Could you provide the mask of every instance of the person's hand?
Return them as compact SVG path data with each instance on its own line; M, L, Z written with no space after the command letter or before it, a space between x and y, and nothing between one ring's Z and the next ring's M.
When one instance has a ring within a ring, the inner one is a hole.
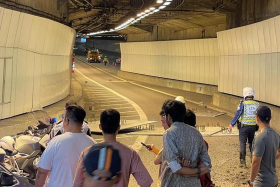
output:
M232 127L233 128L231 124L229 126L229 130L232 131Z
M253 187L253 185L248 184L248 186L246 187Z
M150 151L153 149L154 145L152 144L145 144L148 146L146 148Z
M182 158L184 159L180 159L179 157L179 159L181 162L181 166L184 167L189 167L190 165L190 160L186 159Z
M207 173L211 172L210 171L208 166L204 166L206 167L201 167L200 169L201 171L201 175L200 173L201 176L206 174Z

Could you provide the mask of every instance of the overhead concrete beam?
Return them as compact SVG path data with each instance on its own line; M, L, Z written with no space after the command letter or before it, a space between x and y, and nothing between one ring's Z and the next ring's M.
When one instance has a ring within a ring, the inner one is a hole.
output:
M57 10L58 10L68 2L68 0L57 0Z

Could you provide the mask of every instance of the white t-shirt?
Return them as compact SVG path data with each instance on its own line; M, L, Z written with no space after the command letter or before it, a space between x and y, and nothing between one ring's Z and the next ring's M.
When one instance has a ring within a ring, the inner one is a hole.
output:
M53 138L50 142L43 154L38 165L41 169L51 170L49 176L48 180L45 187L70 187L73 185L73 181L77 165L81 152L87 147L97 143L92 138L82 133L75 133L67 132L59 136Z

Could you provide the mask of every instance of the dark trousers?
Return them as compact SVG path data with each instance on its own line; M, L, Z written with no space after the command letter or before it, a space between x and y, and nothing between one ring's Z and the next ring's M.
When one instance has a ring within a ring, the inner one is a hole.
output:
M246 154L246 145L247 139L248 141L250 152L252 151L252 143L255 135L256 127L255 125L250 125L252 126L245 126L239 129L239 134L240 150L240 159L241 159L245 160Z

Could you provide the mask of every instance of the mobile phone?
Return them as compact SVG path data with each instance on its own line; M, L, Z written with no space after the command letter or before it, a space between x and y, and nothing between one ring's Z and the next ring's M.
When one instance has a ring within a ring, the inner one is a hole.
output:
M153 150L145 144L146 143L141 142L141 144L147 148L149 150Z

